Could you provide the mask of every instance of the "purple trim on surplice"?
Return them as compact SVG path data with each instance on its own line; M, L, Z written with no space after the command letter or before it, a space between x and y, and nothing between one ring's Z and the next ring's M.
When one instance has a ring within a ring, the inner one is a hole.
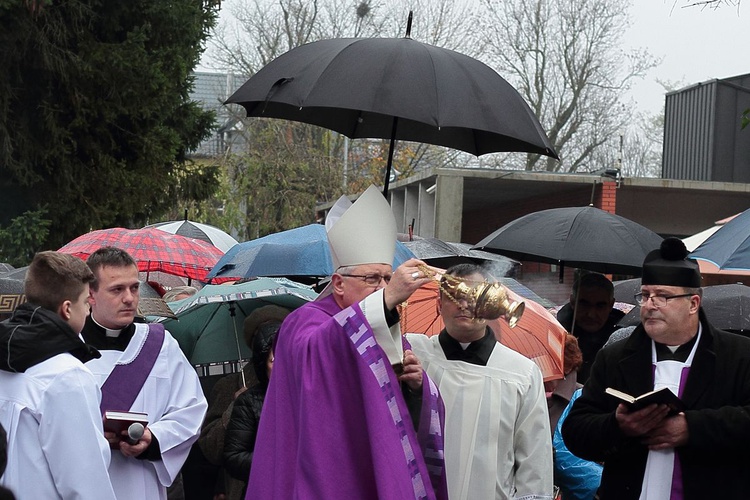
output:
M333 317L339 323L363 360L367 365L378 383L381 393L390 411L391 416L401 438L401 442L407 467L411 475L415 498L428 498L428 489L425 483L418 458L421 451L412 440L407 426L412 425L408 415L408 411L396 396L396 392L401 390L391 382L387 368L389 364L381 349L377 349L377 342L367 325L355 314L354 308L348 308L340 312ZM439 420L437 422L437 435L433 435L433 416L429 414L429 431L425 431L428 437L427 441L434 448L440 448L431 450L433 468L438 458L442 463L442 437ZM438 395L427 388L427 399L423 399L423 408L422 415L429 411L424 407L435 407L429 402L433 397ZM438 477L442 476L442 467L438 467ZM426 393L423 385L423 398ZM428 474L432 483L432 474Z
M165 330L163 324L153 323L149 325L146 339L137 355L131 362L124 364L117 363L101 388L102 397L100 407L103 416L106 411L129 411L150 373L157 359L165 338Z
M674 460L674 465L672 482L670 500L683 500L683 484L681 463L678 455L675 451ZM683 367L681 374L680 383L678 391L678 397L681 399L688 376L689 375L690 367Z

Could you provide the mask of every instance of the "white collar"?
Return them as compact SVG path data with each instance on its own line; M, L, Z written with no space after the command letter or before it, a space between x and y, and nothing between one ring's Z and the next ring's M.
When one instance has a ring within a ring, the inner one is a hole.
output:
M104 330L105 332L106 337L119 337L119 336L123 329L109 329L97 322L92 313L91 316L92 321L98 326Z

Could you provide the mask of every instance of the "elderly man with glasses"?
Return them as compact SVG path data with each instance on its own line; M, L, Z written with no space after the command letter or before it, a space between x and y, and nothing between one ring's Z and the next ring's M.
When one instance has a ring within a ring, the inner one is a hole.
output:
M447 498L442 445L444 408L435 384L425 374L419 362L402 339L396 307L429 279L423 262L413 258L392 271L396 240L396 226L390 206L379 191L371 186L353 205L344 197L333 206L325 223L335 272L319 299L292 312L282 324L274 351L274 366L261 417L247 492L255 499L366 499Z
M635 296L641 306L641 321L630 337L604 347L597 356L588 381L562 427L565 443L575 455L605 464L599 494L601 499L673 499L746 498L750 489L750 455L746 452L750 438L750 339L713 328L701 308L701 277L697 263L688 257L684 244L676 238L666 238L659 249L648 254L644 261L641 292ZM653 404L637 411L604 392L608 386L635 396L664 387L670 388L682 401L685 411L673 413L667 405Z

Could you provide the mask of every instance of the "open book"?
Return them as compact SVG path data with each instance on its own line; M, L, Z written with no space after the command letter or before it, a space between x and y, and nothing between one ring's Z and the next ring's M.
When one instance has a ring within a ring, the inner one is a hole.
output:
M105 411L104 418L104 432L112 432L121 439L127 439L127 435L123 435L123 431L127 432L129 428L132 424L137 423L142 425L141 432L148 424L148 414L146 413L123 411Z
M635 397L621 391L608 387L604 392L619 399L623 402L629 405L631 411L639 410L651 404L667 404L670 408L671 412L677 413L684 410L684 403L667 387L645 393L639 396Z

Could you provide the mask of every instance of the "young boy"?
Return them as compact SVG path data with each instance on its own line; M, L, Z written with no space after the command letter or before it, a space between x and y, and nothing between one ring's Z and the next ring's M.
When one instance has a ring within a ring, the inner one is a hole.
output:
M0 323L0 422L8 432L8 465L0 483L9 488L20 498L39 499L73 498L86 499L115 499L108 473L110 450L103 433L101 413L99 408L100 392L93 375L83 363L100 355L97 351L84 343L79 335L89 311L89 284L95 277L85 263L77 257L52 251L37 253L29 267L25 283L25 292L28 302L19 306L10 318Z

